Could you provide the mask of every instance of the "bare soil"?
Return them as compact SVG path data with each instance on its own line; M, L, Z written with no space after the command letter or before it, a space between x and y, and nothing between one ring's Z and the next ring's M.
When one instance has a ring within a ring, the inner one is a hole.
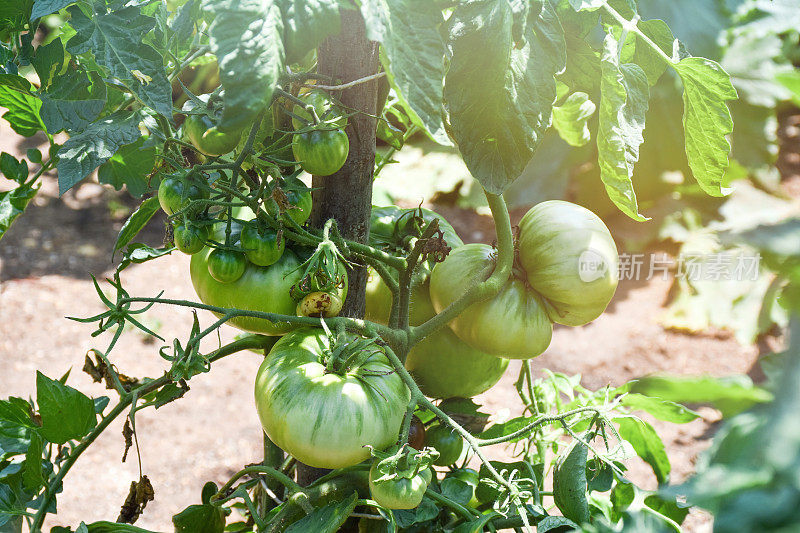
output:
M89 274L102 278L112 267L111 249L124 217L113 216L128 203L124 196L89 182L59 200L54 178L47 177L42 193L3 239L0 248L0 396L34 396L36 369L54 378L71 370L69 384L95 396L110 394L81 371L87 349L105 349L110 336L89 337L95 326L68 320L68 316L87 317L103 310ZM252 399L252 384L261 356L246 352L219 361L211 373L194 378L187 396L158 410L144 410L135 417L141 454L141 471L151 479L157 495L136 525L162 531L172 530L170 517L189 504L199 502L201 486L208 480L223 482L243 465L260 460L261 434ZM758 347L740 345L725 331L692 336L664 330L658 323L671 283L659 280L622 283L607 313L591 324L580 328L557 327L550 349L535 361L535 368L582 375L584 384L592 388L618 384L654 372L724 375L747 372L757 377ZM116 517L132 481L139 479L140 465L135 452L123 463L122 421L116 421L75 465L58 500L58 513L47 525L69 525ZM127 376L159 376L169 365L159 355L159 348L176 337L185 338L192 327L191 311L160 306L144 314L143 321L168 341L155 343L136 331L125 332L114 354L114 362ZM154 295L164 288L166 298L196 299L188 275L188 257L177 253L162 260L130 267L122 279L131 294ZM651 420L664 439L673 468L673 483L689 476L698 453L707 447L720 415L711 408L699 408L703 418L681 427ZM443 205L440 209L467 241L492 242L491 219ZM519 409L513 385L519 365L514 362L500 384L478 399L491 412L512 417ZM163 239L164 219L159 215L151 223L141 239L155 245ZM710 531L710 519L700 511L693 511L686 523L686 531ZM656 482L645 465L633 462L631 477L651 489ZM0 149L19 153L29 146L10 145L14 137L4 124L0 128ZM508 457L508 451L498 446L490 452L495 457ZM225 329L222 341L231 339L238 331ZM201 324L209 325L211 316L200 313Z

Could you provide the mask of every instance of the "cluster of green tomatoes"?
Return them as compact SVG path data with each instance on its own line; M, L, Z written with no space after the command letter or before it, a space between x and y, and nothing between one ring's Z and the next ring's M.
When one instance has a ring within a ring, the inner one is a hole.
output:
M276 147L284 149L281 155L286 162L297 162L303 170L312 175L327 176L335 173L341 169L347 159L349 151L349 140L344 130L347 124L347 117L324 91L313 89L300 95L290 113L292 128L291 151L288 145ZM183 112L187 115L183 128L184 136L202 154L213 157L229 153L242 143L244 130L222 132L217 125L222 107L221 96L215 93L192 98L184 104ZM276 145L281 145L280 136L275 136Z
M372 461L365 483L373 500L390 510L417 507L430 483L438 483L431 466L452 466L464 453L464 439L439 421L413 418L408 443L397 443L411 394L389 358L384 343L343 331L331 332L322 320L319 327L303 327L284 321L236 315L226 323L242 330L277 338L256 375L255 404L265 433L275 444L300 461L313 467L337 469ZM528 359L542 354L550 344L554 323L575 326L591 322L604 311L617 287L618 253L604 222L587 209L567 202L549 201L534 206L519 223L515 239L512 275L495 296L471 305L447 325L418 342L407 355L405 365L424 394L437 399L466 398L485 392L499 381L511 359ZM312 208L311 190L297 177L299 169L285 176L275 176L260 192L258 217L249 207L231 207L228 193L189 170L164 177L157 192L161 206L172 218L175 247L191 256L190 276L200 300L208 305L281 315L336 317L348 292L346 262L329 240L313 248L286 241L281 227L305 225ZM369 244L392 255L407 255L428 224L437 219L442 245L450 250L446 257L435 254L423 257L412 276L409 325L419 326L460 298L469 289L489 277L497 264L497 250L486 244L464 244L450 224L434 211L386 206L372 209ZM292 111L295 130L291 145L295 164L316 176L336 172L347 159L346 117L338 114L326 95L312 91ZM198 114L189 114L183 132L199 151L211 156L232 151L241 143L241 134L234 142L219 135L212 123L193 124ZM384 324L391 322L392 294L384 280L370 267L365 319ZM458 475L477 483L476 472L457 468L446 475ZM326 146L323 157L308 148Z

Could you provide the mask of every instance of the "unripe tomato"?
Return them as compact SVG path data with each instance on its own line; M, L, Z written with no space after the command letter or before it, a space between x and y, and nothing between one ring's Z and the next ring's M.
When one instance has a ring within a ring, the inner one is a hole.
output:
M187 180L183 180L175 176L167 176L160 182L158 190L158 197L160 206L168 215L172 215L177 212L187 207L192 200L208 199L209 195L207 190L203 189ZM190 210L192 215L193 214L203 209L199 206Z
M304 224L310 216L312 208L312 196L311 189L304 184L301 180L296 177L285 177L281 189L285 195L289 206L284 212L299 225ZM274 217L278 216L279 210L277 202L270 196L264 203L267 213Z
M211 276L220 283L231 283L236 281L241 278L247 265L245 256L240 252L216 248L208 255L208 270Z
M273 264L278 261L284 252L285 244L285 240L282 236L278 239L278 232L269 228L260 228L255 225L250 224L245 226L241 232L240 241L242 247L248 260L252 263L259 266L268 266Z
M369 458L371 453L365 444L380 450L388 447L396 440L411 393L377 344L368 347L369 352L349 354L337 361L346 367L328 369L331 353L339 348L322 328L303 328L289 333L276 343L258 370L255 388L256 406L264 431L275 444L305 464L320 468L341 468L357 464ZM354 335L345 339L348 346L356 346Z
M294 134L292 144L293 153L295 158L300 164L301 168L310 174L320 176L332 175L342 168L347 159L349 151L349 140L345 132L340 129L316 129L307 132Z
M444 426L437 422L426 429L426 445L434 448L439 452L439 456L433 463L438 466L448 466L454 463L460 458L464 448L464 443L463 438L449 427Z
M184 123L184 132L191 143L202 153L208 156L219 156L230 152L238 146L242 136L242 131L226 132L219 130L212 118L207 115L193 114L188 115Z
M203 249L209 237L209 231L208 226L204 226L193 224L188 222L178 224L173 227L173 239L176 247L182 252L191 255L197 253Z
M369 486L372 499L384 508L391 509L413 509L421 503L432 477L429 467L410 478L400 478L382 481L376 481L382 476L377 467L377 461L372 464L369 475Z
M343 305L343 301L338 295L319 291L310 293L303 297L297 305L296 312L297 316L330 318L337 316L341 310Z
M471 347L459 339L449 328L445 327L434 332L414 346L407 355L405 366L413 376L418 386L426 396L438 398L463 397L467 398L483 393L497 383L504 373L509 363L508 359L497 357ZM369 268L366 292L366 309L365 318L387 325L392 301L390 290L374 270ZM417 286L412 289L409 320L412 326L419 325L435 315L435 311L430 300L428 282Z
M519 226L519 257L530 284L546 301L548 315L552 321L569 326L583 325L595 319L604 311L614 294L618 283L618 255L616 246L610 232L600 218L586 208L564 201L546 201L531 208L521 220Z
M525 282L512 276L501 290L492 298L473 304L450 322L450 327L460 339L474 348L501 357L513 359L528 359L540 355L549 346L552 335L552 323L548 317L541 299ZM477 283L483 281L480 276L491 272L494 262L494 250L486 244L468 244L451 251L445 261L436 265L431 275L430 288L431 299L436 310L440 312L459 298Z
M341 129L345 128L347 124L347 117L343 116L335 107L329 96L323 90L315 89L298 97L306 103L314 107L317 117L325 123ZM291 112L298 117L292 117L292 124L295 130L300 130L306 127L313 122L312 116L304 107L299 104L295 104Z

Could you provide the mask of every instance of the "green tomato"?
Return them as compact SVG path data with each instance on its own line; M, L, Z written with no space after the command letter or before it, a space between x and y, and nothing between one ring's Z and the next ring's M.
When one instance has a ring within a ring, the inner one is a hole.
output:
M168 215L172 215L177 212L187 207L192 200L208 199L209 195L207 190L203 189L188 181L182 180L175 176L168 176L163 179L159 185L158 192L159 203L161 207ZM195 209L191 209L192 213L186 214L193 214L202 210L201 206Z
M354 365L340 374L327 371L325 361L333 344L323 329L303 328L287 334L271 350L257 373L255 390L256 406L264 431L274 443L302 462L313 467L334 469L354 465L369 458L370 452L365 444L381 450L392 444L397 438L410 396L409 391L384 354L377 350L362 362L357 355L349 362Z
M173 228L173 239L176 247L182 252L191 255L200 252L205 246L206 241L209 239L209 231L208 226L197 225L187 222L176 224Z
M600 218L586 208L564 201L545 201L531 208L521 220L519 226L519 258L530 284L546 301L548 314L551 321L570 326L579 326L592 321L603 313L614 294L618 283L618 252L611 234Z
M307 221L311 214L312 206L312 196L311 189L304 184L301 180L296 177L285 177L283 186L280 188L284 193L289 206L284 212L298 224L302 225ZM274 198L270 197L264 203L267 213L274 217L278 216L279 210L278 205Z
M431 480L432 476L429 468L424 469L411 478L399 478L377 482L381 475L377 468L378 461L375 461L370 469L369 478L370 497L381 506L388 509L412 509L417 507L421 502Z
M343 130L347 124L347 117L343 116L336 108L327 93L321 90L316 89L298 97L308 105L313 105L318 118L324 123ZM313 117L304 107L296 103L291 112L298 117L292 117L292 125L295 130L301 130L313 122Z
M479 473L473 469L467 468L455 470L448 473L445 479L454 478L463 482L472 487L472 496L468 504L471 508L477 508L480 504L480 503L475 494L479 481Z
M450 322L450 327L459 338L474 348L496 356L514 359L529 359L542 354L550 344L553 326L545 310L544 303L537 293L529 288L525 282L512 276L494 297L471 305ZM452 251L445 261L436 265L431 276L430 287L431 300L437 312L441 311L490 274L494 264L494 251L491 246L483 244L468 244Z
M434 448L439 452L439 456L433 463L438 466L449 466L456 462L461 456L464 446L464 442L461 436L450 428L437 423L426 428L426 445Z
M499 381L509 364L509 360L491 355L471 347L459 339L449 328L445 327L433 333L414 346L408 354L405 365L424 394L430 397L440 398L463 397L467 398L483 393ZM370 268L366 290L366 319L387 325L392 299L389 289L374 270ZM419 325L434 316L435 312L430 299L428 283L414 286L411 294L410 317L410 325Z
M241 252L216 248L208 255L208 270L211 276L217 281L224 284L235 282L242 276L246 268L247 264L245 256Z
M300 274L298 270L300 262L292 251L286 250L276 263L268 267L262 267L252 264L247 264L241 277L233 283L220 283L209 274L208 259L212 251L210 247L206 249L192 256L190 267L192 283L201 301L206 304L226 308L237 308L246 310L291 315L295 313L296 302L289 296L290 287L299 280ZM273 322L263 319L248 317L236 317L226 323L248 332L270 335L281 335L294 328L291 324L284 322Z
M279 260L283 253L285 248L285 239L281 236L279 239L278 232L269 228L259 228L255 225L250 224L245 226L241 232L240 241L242 247L248 260L252 263L259 266L268 266L273 264Z
M184 123L184 129L186 136L198 151L208 156L218 156L226 154L234 150L238 145L242 137L242 130L227 132L221 131L212 118L206 115L194 115L188 115Z
M327 176L335 173L340 170L347 160L349 149L349 140L345 132L340 129L316 129L307 132L294 134L292 142L292 148L295 160L299 162L302 169L310 174L320 176Z
M369 241L371 245L392 251L408 249L407 238L412 237L418 237L425 225L438 218L439 227L448 246L453 249L463 245L463 242L449 222L437 213L425 208L415 208L405 209L394 206L377 207L373 205L371 213ZM418 282L426 281L435 263L431 260L422 265L416 272ZM418 222L421 217L423 222Z

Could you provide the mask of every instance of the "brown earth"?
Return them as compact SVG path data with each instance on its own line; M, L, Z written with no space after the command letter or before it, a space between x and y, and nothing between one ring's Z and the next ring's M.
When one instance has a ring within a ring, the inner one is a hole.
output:
M36 370L56 378L71 370L69 384L95 396L111 394L80 371L87 350L107 346L109 334L92 339L93 325L66 320L67 316L86 317L103 310L88 274L102 278L112 267L111 250L125 212L133 204L114 192L89 182L59 200L54 179L50 177L30 208L3 239L0 248L0 397L34 395ZM252 401L252 381L261 357L246 352L219 361L211 373L194 377L187 397L157 410L143 410L136 417L142 471L150 477L157 495L136 525L163 531L171 530L170 516L198 500L205 480L223 482L243 465L259 460L261 432ZM725 332L691 335L665 331L658 323L670 286L669 281L623 282L607 313L591 324L580 328L557 328L550 349L535 361L535 368L582 375L584 385L591 388L620 384L630 379L655 372L723 375L752 372L760 349L741 345ZM88 450L72 470L58 499L59 512L47 525L76 525L81 521L115 519L131 482L140 476L135 454L121 464L124 447L119 420ZM176 253L161 260L128 268L122 279L131 294L154 295L164 288L166 298L194 299L186 256ZM673 483L690 475L697 454L707 446L720 415L711 408L700 408L702 418L681 427L651 420L664 439L673 468ZM125 374L137 376L158 376L169 366L157 353L161 345L133 330L125 332L112 359ZM187 337L193 317L188 309L159 306L144 314L142 322L168 340ZM520 408L513 385L519 365L514 362L500 384L478 399L491 412L513 416ZM491 218L442 206L442 211L467 241L492 241ZM163 240L163 217L156 216L141 239L153 245ZM686 523L686 531L710 531L710 521L701 511L693 511ZM633 478L650 489L656 484L643 462L631 464ZM17 146L5 124L0 127L0 148L18 153L28 146ZM507 457L508 451L499 448L490 451L494 457ZM226 328L223 340L232 338L236 331ZM211 317L201 312L201 324L208 325Z

